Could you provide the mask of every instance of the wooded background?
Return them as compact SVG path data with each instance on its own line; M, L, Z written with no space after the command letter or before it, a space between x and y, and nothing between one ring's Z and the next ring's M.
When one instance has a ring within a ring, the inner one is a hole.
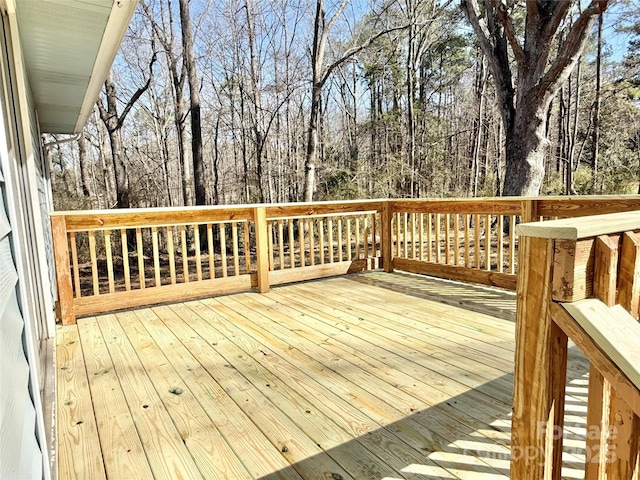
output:
M57 144L63 137L47 136L45 150L51 162L55 209L150 207L360 198L497 196L506 194L598 194L639 192L640 173L640 4L633 2L530 1L454 0L329 1L319 0L142 0L88 125L79 139ZM537 151L543 175L541 186L527 181L526 167L531 148ZM557 95L547 78L564 60L566 68L557 72ZM536 126L534 146L525 144L533 135L521 127ZM533 87L540 101L527 93ZM517 175L526 179L513 187Z

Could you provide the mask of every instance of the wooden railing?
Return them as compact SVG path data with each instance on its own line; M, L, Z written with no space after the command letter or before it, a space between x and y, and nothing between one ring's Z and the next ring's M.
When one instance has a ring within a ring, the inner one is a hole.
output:
M562 474L563 429L568 337L572 340L590 361L585 458L585 479L637 479L640 474L640 333L639 313L640 291L640 211L567 220L534 223L517 226L520 240L520 263L516 327L516 356L512 426L511 479L560 479Z
M415 200L395 201L391 203L393 222L392 231L395 236L393 267L395 269L465 281L492 285L515 290L516 278L516 260L517 244L515 236L516 221L526 214L528 204L519 199L467 199L434 201Z
M73 323L76 316L201 296L257 289L264 292L272 285L384 267L386 271L400 270L515 289L516 281L518 241L513 228L516 222L640 209L640 196L627 197L521 198L426 200L382 200L239 206L59 212L51 213L57 276L59 317L66 323Z
M64 212L51 214L57 277L59 316L65 324L74 323L76 316L138 306L248 290L254 287L263 292L271 285L341 274L376 268L380 265L380 211L385 201L359 201L355 202L160 209Z

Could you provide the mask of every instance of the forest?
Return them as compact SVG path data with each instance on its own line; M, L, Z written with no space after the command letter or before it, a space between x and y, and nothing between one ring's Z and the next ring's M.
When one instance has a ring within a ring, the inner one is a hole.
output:
M50 164L56 210L260 203L376 198L470 197L516 195L622 194L640 193L640 3L636 1L519 0L141 0L96 106L83 132L77 136L47 135L43 143Z

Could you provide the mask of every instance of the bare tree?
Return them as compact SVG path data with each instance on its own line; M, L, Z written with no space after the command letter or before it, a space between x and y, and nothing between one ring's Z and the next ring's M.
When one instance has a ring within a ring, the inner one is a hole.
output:
M174 13L172 9L171 0L166 0L166 8L164 8L165 2L160 0L160 11L157 18L147 1L141 2L141 6L153 30L155 37L163 48L168 72L171 79L173 107L173 119L177 135L178 156L177 161L173 161L169 158L165 159L167 166L167 173L172 179L172 184L177 178L182 184L182 205L189 205L193 203L194 190L192 168L187 160L186 151L187 138L186 133L186 120L187 114L184 97L184 89L186 77L185 70L185 62L181 60L181 53L176 51L174 25Z
M607 8L609 0L593 0L574 22L555 58L550 58L550 51L561 24L568 15L573 2L569 0L552 1L542 0L530 0L526 2L524 37L522 42L514 25L512 8L502 0L484 0L484 16L480 11L478 0L463 0L462 5L471 23L488 62L496 84L497 94L506 136L506 170L503 194L534 196L539 194L544 174L544 160L549 144L546 134L547 111L551 101L572 72L580 57L595 16ZM517 69L517 83L514 89L514 77L508 55L508 44L513 54Z
M118 114L118 99L116 87L113 78L111 70L105 81L105 90L106 108L103 104L102 99L98 99L97 104L101 118L108 132L111 149L112 160L115 178L116 196L117 208L131 208L131 202L129 182L122 144L121 131L124 121L134 105L142 95L149 87L151 83L153 72L153 66L156 60L156 54L154 51L149 66L149 76L146 82L142 87L138 88L127 102L121 114Z
M188 78L190 97L190 111L192 142L192 156L195 185L195 205L206 205L206 185L202 143L201 111L200 102L200 86L198 78L196 64L193 41L193 32L189 8L189 0L179 0L182 37L183 51L183 60L185 64Z
M407 25L398 26L382 29L358 45L346 50L331 63L326 66L325 61L326 48L331 30L344 11L348 4L348 0L342 0L332 17L328 18L325 9L324 0L317 0L316 5L311 56L312 71L311 92L311 103L307 136L307 146L305 162L305 177L304 200L308 202L313 200L316 178L318 136L322 94L322 90L329 77L336 68L372 44L380 37L394 31L405 29Z

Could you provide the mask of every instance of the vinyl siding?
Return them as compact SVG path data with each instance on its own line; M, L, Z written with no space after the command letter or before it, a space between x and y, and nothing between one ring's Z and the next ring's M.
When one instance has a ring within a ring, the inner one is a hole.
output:
M42 455L36 436L36 413L29 386L30 371L24 348L24 331L25 323L17 301L18 275L13 257L12 234L6 213L6 196L4 179L0 181L0 258L0 322L0 428L0 479L42 479Z
M38 129L25 114L31 109L25 91L29 89L24 76L20 75L22 64L17 36L11 34L11 20L0 4L1 21L0 26L0 291L0 478L13 480L50 478L48 463L48 454L40 389L44 358L39 351L47 332L43 329L42 282L38 280L39 268L32 245L34 237L34 219L40 219L40 203L30 186L37 182L37 176L33 173L36 157L31 151L35 141L31 132Z

